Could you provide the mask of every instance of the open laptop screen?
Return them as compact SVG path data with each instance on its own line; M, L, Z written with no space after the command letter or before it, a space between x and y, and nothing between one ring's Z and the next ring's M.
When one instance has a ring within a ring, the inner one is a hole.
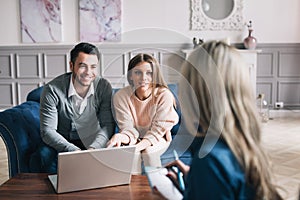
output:
M125 146L127 147L110 148L106 148L94 150L90 150L70 152L59 153L58 158L58 162L57 187L53 186L55 187L57 193L61 193L81 190L98 188L119 185L126 184L130 184L135 148L135 146ZM50 175L49 179L51 182L55 182L55 175Z

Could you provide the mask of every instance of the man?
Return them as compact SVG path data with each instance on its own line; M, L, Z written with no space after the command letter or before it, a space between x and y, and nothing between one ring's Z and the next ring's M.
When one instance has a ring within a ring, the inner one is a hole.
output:
M41 152L43 154L46 152L50 156L46 156L48 160L41 160L42 167L41 171L52 172L56 170L56 165L50 159L57 155L57 152L64 152L91 149L103 148L111 137L114 131L115 124L113 119L111 107L112 87L108 81L98 76L98 66L100 54L98 49L94 45L87 43L78 43L71 51L70 55L71 59L69 63L71 72L59 76L54 79L44 86L43 92L41 96L40 119L41 136L43 141L49 146L56 150L54 156L52 150L43 148Z

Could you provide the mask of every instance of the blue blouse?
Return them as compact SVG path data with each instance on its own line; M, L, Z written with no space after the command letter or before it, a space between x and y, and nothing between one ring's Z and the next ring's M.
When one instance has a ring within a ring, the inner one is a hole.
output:
M203 138L196 138L192 145L192 149L194 152L193 159L191 164L189 173L187 177L186 184L186 189L184 193L184 199L214 200L215 199L254 199L255 192L251 186L247 184L245 178L245 174L243 170L234 155L225 142L223 142L220 138L210 152L203 158L199 158L199 149L203 142Z

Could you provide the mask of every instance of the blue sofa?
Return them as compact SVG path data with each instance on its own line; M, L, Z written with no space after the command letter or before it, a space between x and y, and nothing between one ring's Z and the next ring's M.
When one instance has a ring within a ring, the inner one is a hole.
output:
M35 166L39 164L38 161L34 160L34 154L39 146L44 144L40 136L40 118L39 113L40 101L40 97L43 87L39 87L31 91L27 96L26 102L6 110L0 113L0 134L6 146L7 150L8 160L9 176L12 177L19 173L32 173L37 172ZM173 149L176 149L180 157L186 164L190 164L191 159L191 155L184 144L184 141L189 141L185 139L185 134L178 134L178 132L185 132L180 130L182 127L179 122L172 130L172 137L174 138L168 150L162 155L161 159L163 164L167 163L174 159L173 153ZM176 84L170 84L169 87L175 96L178 104L177 94L178 90ZM182 116L178 105L177 110L179 116ZM115 92L118 89L114 89Z

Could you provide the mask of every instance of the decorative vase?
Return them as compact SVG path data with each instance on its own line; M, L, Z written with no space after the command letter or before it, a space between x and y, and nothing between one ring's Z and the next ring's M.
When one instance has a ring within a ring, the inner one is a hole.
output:
M252 28L252 23L253 22L249 21L249 25L247 25L248 27L248 38L247 36L244 40L244 45L246 49L255 49L257 44L257 40L256 38L252 36L253 29Z
M263 94L259 94L257 98L257 106L260 117L261 117L261 121L265 123L269 121L269 115L270 117L269 109L269 105L265 99L264 100L265 95Z

